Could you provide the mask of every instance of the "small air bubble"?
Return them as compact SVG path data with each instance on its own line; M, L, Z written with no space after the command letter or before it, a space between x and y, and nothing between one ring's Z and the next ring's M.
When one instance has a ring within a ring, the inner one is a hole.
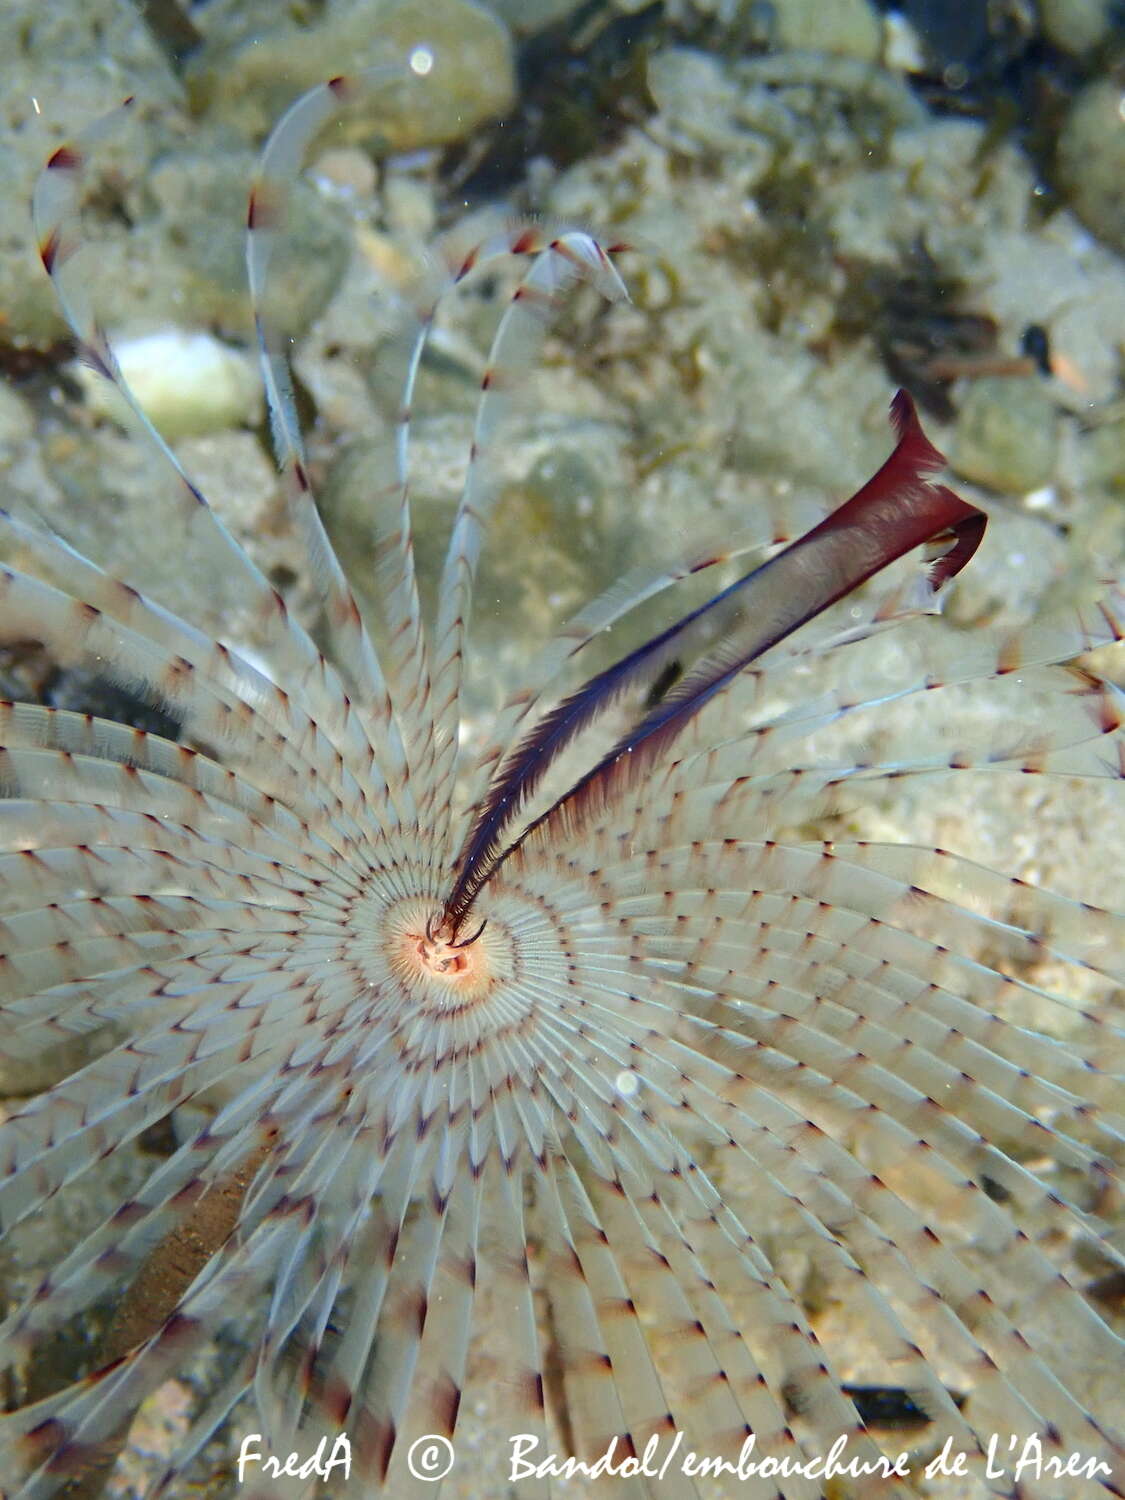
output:
M963 62L953 61L945 68L942 76L942 80L946 88L954 92L964 88L969 79L969 70Z
M409 65L412 71L419 77L427 76L432 70L434 63L434 54L427 46L418 46L412 50L409 56Z

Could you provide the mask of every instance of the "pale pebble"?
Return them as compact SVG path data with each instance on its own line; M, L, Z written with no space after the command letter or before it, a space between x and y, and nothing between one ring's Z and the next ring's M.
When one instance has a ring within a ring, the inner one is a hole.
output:
M144 335L111 342L122 374L144 412L168 441L258 422L262 408L261 384L253 363L246 355L204 332L169 328ZM76 372L92 409L122 425L129 426L122 397L108 381L83 365Z

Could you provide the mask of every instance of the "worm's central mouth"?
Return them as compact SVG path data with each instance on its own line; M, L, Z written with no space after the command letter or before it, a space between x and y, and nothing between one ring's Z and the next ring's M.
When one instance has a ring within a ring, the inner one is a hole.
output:
M451 982L460 982L460 977L471 973L481 962L482 954L475 951L483 931L483 924L467 939L454 940L449 926L436 918L430 918L421 933L409 932L404 935L406 943L415 943L419 964L433 975L444 977Z
M481 1001L512 972L512 940L504 922L482 922L470 928L467 935L457 935L443 922L440 910L422 901L403 902L388 913L385 931L386 952L392 971L406 988L445 1008Z

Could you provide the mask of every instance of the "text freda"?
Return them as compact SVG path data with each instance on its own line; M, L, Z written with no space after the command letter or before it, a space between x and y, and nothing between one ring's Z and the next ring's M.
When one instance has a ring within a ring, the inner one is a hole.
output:
M240 1485L244 1483L247 1469L259 1466L266 1477L274 1479L285 1477L309 1479L315 1477L327 1482L335 1469L339 1470L346 1481L350 1476L352 1456L350 1441L344 1433L338 1433L332 1441L331 1451L328 1450L329 1439L327 1435L321 1438L316 1448L305 1457L294 1451L282 1458L262 1452L263 1435L259 1433L250 1433L243 1437L237 1459L237 1480Z

